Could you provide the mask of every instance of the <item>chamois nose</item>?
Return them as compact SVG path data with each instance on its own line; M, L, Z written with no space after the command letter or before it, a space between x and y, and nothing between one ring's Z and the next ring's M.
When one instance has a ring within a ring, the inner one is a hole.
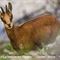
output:
M10 26L12 25L8 24L9 27L12 27Z

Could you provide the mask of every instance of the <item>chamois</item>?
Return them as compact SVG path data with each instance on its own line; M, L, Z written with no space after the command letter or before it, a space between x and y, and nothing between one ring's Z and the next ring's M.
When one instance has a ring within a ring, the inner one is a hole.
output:
M12 21L13 17L12 10L12 5L9 1L8 6L6 4L5 9L6 7L5 12L2 7L0 7L2 11L1 13L0 11L0 17L2 21L4 24L6 32L9 38L14 49L17 51L23 50L27 52L29 50L37 49L35 48L38 47L42 48L44 46L41 44L48 44L54 41L55 37L56 37L60 27L60 24L56 17L53 15L48 14L40 16L34 19L33 19L30 21L24 23L20 26L15 26Z

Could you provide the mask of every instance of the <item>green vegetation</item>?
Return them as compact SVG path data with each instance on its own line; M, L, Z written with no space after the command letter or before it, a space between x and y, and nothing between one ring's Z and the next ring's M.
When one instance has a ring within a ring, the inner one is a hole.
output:
M1 55L4 56L13 56L17 55L16 51L14 50L10 43L6 43L6 45L4 42L4 45L2 44L3 45L0 49L0 57Z
M0 49L0 56L16 56L27 55L25 54L30 55L28 51L28 50L23 49L23 50L18 51L18 53L14 50L10 43L1 43L0 46L1 46ZM39 51L39 55L40 55L44 54L46 49L44 47L43 49L37 48L38 53ZM26 53L27 50L28 53Z
M7 58L0 58L0 60L10 60Z

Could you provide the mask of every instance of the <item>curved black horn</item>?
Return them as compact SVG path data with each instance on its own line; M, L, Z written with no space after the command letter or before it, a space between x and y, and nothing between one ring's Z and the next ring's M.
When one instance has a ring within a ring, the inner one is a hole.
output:
M6 8L6 12L8 12L9 11L7 7L7 5L4 7Z
M3 14L4 12L4 11L2 7L0 7L2 11Z
M8 6L9 10L12 11L12 5L9 1Z

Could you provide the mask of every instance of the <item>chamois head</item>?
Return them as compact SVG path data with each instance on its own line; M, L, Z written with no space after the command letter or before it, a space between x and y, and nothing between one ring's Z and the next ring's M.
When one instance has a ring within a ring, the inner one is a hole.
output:
M13 19L12 10L12 6L10 2L9 1L8 6L6 4L5 8L5 12L2 7L0 7L2 11L1 13L0 11L0 17L6 28L10 29L11 27L12 29L12 17Z

